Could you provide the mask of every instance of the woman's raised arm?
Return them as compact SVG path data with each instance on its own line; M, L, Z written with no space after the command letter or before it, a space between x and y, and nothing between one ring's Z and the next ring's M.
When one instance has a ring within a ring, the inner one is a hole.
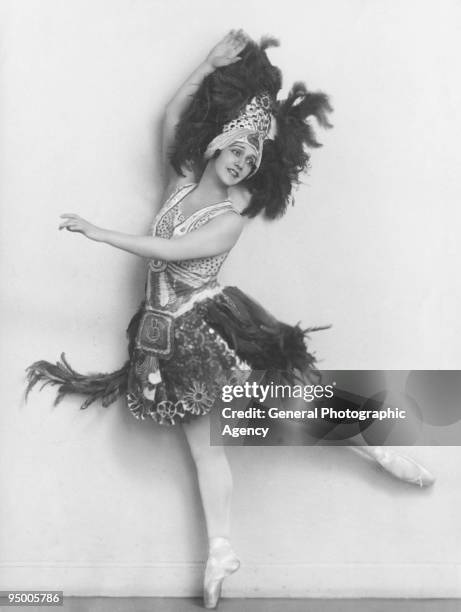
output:
M247 35L241 30L231 30L210 52L205 60L188 78L175 94L166 107L162 138L162 153L167 173L167 183L178 180L169 162L169 154L174 141L176 126L182 114L190 102L190 97L194 95L202 83L205 77L212 73L216 68L232 64L240 60L239 54L244 48L248 41Z

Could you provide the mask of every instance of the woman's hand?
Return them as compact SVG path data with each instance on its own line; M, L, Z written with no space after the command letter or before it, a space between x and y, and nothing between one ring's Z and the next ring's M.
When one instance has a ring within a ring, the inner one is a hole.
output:
M214 69L234 63L241 59L238 55L245 47L249 39L246 33L241 29L236 31L232 30L211 50L206 59L206 63L210 65Z
M68 231L81 233L91 240L99 240L102 230L98 227L92 224L76 214L65 213L59 216L65 220L59 224L59 229L67 229Z

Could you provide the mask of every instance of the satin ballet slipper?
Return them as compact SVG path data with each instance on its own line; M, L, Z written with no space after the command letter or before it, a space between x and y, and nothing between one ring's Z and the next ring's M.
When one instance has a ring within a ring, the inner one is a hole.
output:
M380 466L395 477L402 481L422 487L427 487L433 485L435 481L435 477L424 467L419 464L414 460L407 456L398 454L386 449L380 449L374 453L374 457Z
M203 591L205 609L216 609L221 593L223 580L230 575L238 570L240 566L240 562L227 539L219 537L220 538L212 538L210 545L210 549L205 571Z

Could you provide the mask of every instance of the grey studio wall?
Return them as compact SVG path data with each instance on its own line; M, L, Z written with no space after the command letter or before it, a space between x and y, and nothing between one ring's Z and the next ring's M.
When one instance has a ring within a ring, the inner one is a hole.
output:
M60 212L76 212L98 224L133 233L145 233L161 198L161 174L157 136L164 106L180 83L202 59L211 45L231 27L243 27L255 38L270 32L283 42L270 56L284 71L286 87L298 78L332 95L335 129L318 135L325 147L313 153L312 170L297 192L296 206L278 223L251 222L225 266L222 281L242 287L283 320L311 325L333 323L332 329L311 337L322 368L369 369L459 368L459 289L454 288L460 251L455 236L460 220L459 147L461 87L457 78L461 5L454 1L289 1L270 9L266 2L233 0L231 12L212 0L160 2L23 0L2 3L1 82L1 276L2 280L1 355L1 588L61 588L68 594L143 595L185 595L198 592L205 549L205 532L193 470L180 432L133 420L122 401L108 409L97 406L80 413L77 398L52 409L53 392L33 393L27 406L22 402L24 367L38 358L56 359L63 349L77 370L110 371L126 360L124 328L143 295L143 263L134 257L56 230ZM227 596L460 596L459 448L420 447L407 451L436 472L439 481L431 491L419 491L393 481L342 448L229 448L235 483L233 539L245 565L225 587Z

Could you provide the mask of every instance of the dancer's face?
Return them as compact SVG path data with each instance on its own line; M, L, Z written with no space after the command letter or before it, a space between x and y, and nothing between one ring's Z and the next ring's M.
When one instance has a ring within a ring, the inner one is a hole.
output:
M215 169L220 179L228 186L235 185L246 179L254 169L256 164L256 155L254 149L246 143L240 142L235 142L227 147L223 148L218 156L215 160Z

